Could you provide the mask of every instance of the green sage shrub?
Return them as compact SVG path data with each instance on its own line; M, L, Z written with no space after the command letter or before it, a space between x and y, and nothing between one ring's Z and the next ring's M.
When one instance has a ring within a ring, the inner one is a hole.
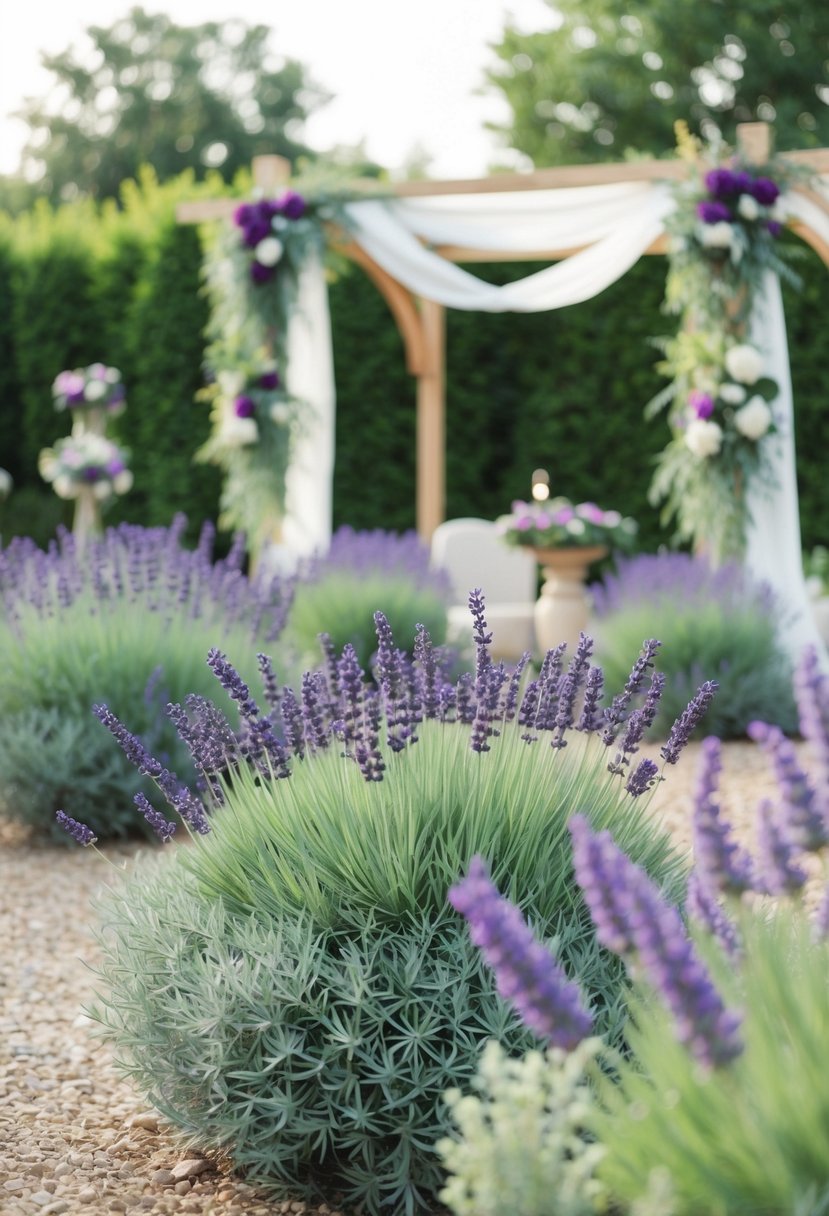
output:
M705 732L726 739L744 736L749 723L756 719L773 722L788 732L796 728L797 718L793 696L791 665L781 645L782 609L769 586L755 583L743 569L732 563L715 570L703 560L679 552L619 559L617 572L606 576L604 582L593 587L596 651L611 686L624 677L625 656L642 637L659 637L664 644L657 663L668 679L651 734L664 739L672 722L703 679L716 681L720 687L703 724Z
M214 693L216 683L204 661L208 648L219 641L256 675L251 644L269 645L281 630L290 597L279 581L253 586L241 572L241 543L222 562L211 561L212 528L205 527L198 549L186 550L180 542L186 522L182 516L169 528L146 529L122 524L81 550L64 530L45 552L28 539L13 539L0 555L0 809L59 841L66 840L54 817L59 809L90 824L99 837L121 836L147 827L132 799L146 784L93 715L92 706L101 701L130 719L147 743L185 782L194 777L188 753L164 713L164 705L193 693Z
M260 710L225 657L213 652L210 664L245 716L245 755L228 754L221 772L211 748L196 747L193 758L205 777L210 831L168 853L105 897L101 999L95 1013L144 1096L203 1146L222 1147L251 1176L290 1194L338 1195L371 1215L432 1211L444 1175L434 1144L450 1127L443 1092L474 1077L483 1043L495 1037L514 1054L534 1041L497 995L460 919L446 903L447 890L475 853L483 853L537 928L582 980L600 1030L615 1038L625 1017L617 963L598 948L572 877L566 822L574 807L613 831L659 882L676 892L682 873L665 837L642 812L657 774L647 761L633 768L630 753L609 772L607 747L625 750L620 733L638 696L647 696L652 650L645 650L611 715L596 715L597 674L586 638L564 672L561 651L550 653L538 677L526 684L489 660L480 602L476 600L477 671L449 684L425 630L418 630L413 661L399 648L379 613L373 683L360 670L352 645L302 681L301 692L269 690L269 710ZM600 721L609 739L604 747L593 729Z

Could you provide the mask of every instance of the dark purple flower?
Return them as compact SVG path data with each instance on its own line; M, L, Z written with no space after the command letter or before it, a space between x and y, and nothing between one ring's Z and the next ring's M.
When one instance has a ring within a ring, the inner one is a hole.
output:
M176 824L168 820L158 811L152 805L142 792L135 794L133 800L146 821L158 837L165 843L169 841L176 832Z
M250 266L250 277L255 284L261 285L269 281L275 275L275 267L264 266L254 259Z
M236 225L242 228L246 228L251 222L253 218L253 207L248 203L242 203L233 211L233 220Z
M730 221L732 217L730 208L724 203L720 201L703 201L697 204L697 214L702 221L707 224L713 224L726 221Z
M239 418L251 418L255 413L256 408L254 400L248 395L243 394L236 397L234 403L234 409L235 415Z
M688 399L690 407L692 408L697 418L705 420L710 418L714 412L715 404L713 399L710 394L697 390L692 390Z
M773 220L768 220L766 223L766 228L770 235L775 238L779 237L783 230L783 225L779 221Z
M741 188L738 184L737 175L727 168L716 168L709 171L704 178L706 188L713 199L718 200L728 199L739 193Z
M472 859L467 876L450 889L448 900L468 920L471 940L478 947L495 976L498 993L515 1008L522 1020L533 1032L553 1045L566 1050L572 1049L591 1032L592 1020L584 1008L578 986L571 981L547 949L536 940L518 908L500 894L490 879L485 862L478 855Z
M712 890L738 894L751 889L753 880L753 869L749 855L733 840L730 825L722 819L719 803L716 799L719 775L722 769L720 740L712 736L703 740L701 749L702 761L694 794L694 806L692 830L696 869L702 881Z
M57 810L56 815L56 820L78 843L85 847L95 843L97 838L92 830L86 825L69 816L62 810Z
M625 790L633 797L638 797L649 791L659 778L659 770L657 764L651 760L647 758L641 760L637 767L631 773L625 785Z
M686 708L674 722L665 745L660 749L660 753L667 763L676 764L681 752L690 740L692 734L704 719L719 686L716 682L706 681L698 689Z
M666 902L652 880L620 850L607 830L594 835L586 819L575 815L570 822L576 880L582 889L600 941L624 957L633 974L656 989L672 1013L678 1037L696 1059L707 1066L724 1065L744 1049L738 1035L741 1017L724 1006L707 970L687 934L678 910Z
M300 219L306 213L307 207L306 200L299 194L293 191L287 191L279 200L279 210L287 219L294 220Z
M772 179L765 177L757 177L748 188L748 191L761 206L772 206L780 195L780 188Z
M262 373L259 378L259 384L262 389L269 390L274 390L280 387L281 381L278 372L274 370Z
M81 479L92 484L101 478L103 471L99 466L91 465L84 468L81 472Z

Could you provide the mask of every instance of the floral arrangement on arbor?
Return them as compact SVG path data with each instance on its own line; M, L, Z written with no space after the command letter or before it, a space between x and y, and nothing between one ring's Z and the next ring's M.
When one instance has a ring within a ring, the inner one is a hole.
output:
M127 466L127 453L107 437L90 431L83 431L60 440L51 448L42 450L39 459L39 470L43 478L50 483L58 496L64 499L77 499L85 489L89 489L97 500L104 501L115 495L125 494L133 485L133 477Z
M636 522L614 510L604 510L591 501L575 504L565 497L558 497L542 502L513 501L511 513L497 518L496 528L510 545L538 548L570 548L601 545L619 549L630 549L634 543L637 530Z
M664 354L658 369L672 381L646 408L650 417L667 405L673 437L661 455L650 491L651 502L663 504L663 521L675 520L679 538L701 544L716 561L740 556L744 548L748 517L747 494L749 481L772 482L767 439L777 430L773 405L779 386L767 373L765 355L747 341L751 313L764 273L769 270L794 280L777 244L782 228L781 195L792 178L792 168L771 162L761 168L746 163L723 147L704 148L681 124L678 128L679 154L693 163L691 176L675 188L677 207L667 225L671 240L665 309L680 316L678 336L657 342Z
M62 371L56 378L52 387L55 409L59 411L69 410L75 413L91 409L105 410L110 416L122 413L126 405L126 394L119 369L95 362L88 367Z
M311 200L289 189L279 197L240 204L234 213L233 222L215 233L206 260L206 279L211 308L206 359L212 379L202 395L212 405L212 433L198 453L198 458L218 465L224 472L220 522L223 527L244 529L254 553L279 537L279 526L284 510L285 480L293 445L307 407L286 388L288 359L287 336L290 313L296 308L300 273L309 258L320 256L323 248L322 222L333 214L331 207Z

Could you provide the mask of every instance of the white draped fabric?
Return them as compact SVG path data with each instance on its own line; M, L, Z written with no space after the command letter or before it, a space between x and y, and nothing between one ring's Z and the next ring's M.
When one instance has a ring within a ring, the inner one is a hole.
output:
M674 205L669 187L663 183L638 182L555 190L441 196L351 203L347 208L348 223L356 240L377 263L413 292L453 308L490 312L551 310L591 299L624 274L664 231L664 222ZM304 274L299 308L289 331L290 388L309 403L309 423L300 441L290 476L284 538L286 549L301 554L326 548L330 538L334 419L334 393L329 324L322 269L317 264ZM781 433L775 444L776 489L770 494L754 496L748 555L749 569L771 583L788 605L793 623L786 636L793 652L819 639L811 619L802 571L789 368L779 283L769 280L754 322L752 340L770 356L769 372L780 384ZM503 286L493 286L444 258L431 247L446 245L522 255L541 250L577 251L548 267ZM829 242L829 222L823 212L802 195L787 197L789 215L808 223Z

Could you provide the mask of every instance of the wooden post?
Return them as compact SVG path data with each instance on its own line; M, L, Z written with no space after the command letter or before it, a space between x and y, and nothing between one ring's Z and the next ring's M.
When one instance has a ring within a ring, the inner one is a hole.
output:
M291 164L286 158L276 155L260 155L252 158L252 170L254 186L266 197L285 187L291 175Z
M426 353L426 364L417 377L417 490L416 509L417 529L422 539L428 542L437 526L445 517L445 306L421 297L420 306Z
M738 124L736 129L738 149L748 163L757 166L765 165L769 160L771 155L771 129L768 123L761 122Z

